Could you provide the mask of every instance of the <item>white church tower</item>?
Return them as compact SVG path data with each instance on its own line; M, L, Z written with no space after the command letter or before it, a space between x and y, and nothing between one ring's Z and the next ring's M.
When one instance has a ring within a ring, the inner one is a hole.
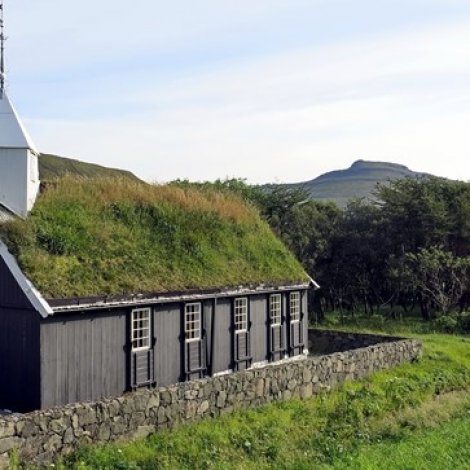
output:
M3 0L0 0L0 219L15 215L23 217L32 209L39 191L38 153L31 139L28 135L5 91L5 75L4 44L5 40L3 16Z

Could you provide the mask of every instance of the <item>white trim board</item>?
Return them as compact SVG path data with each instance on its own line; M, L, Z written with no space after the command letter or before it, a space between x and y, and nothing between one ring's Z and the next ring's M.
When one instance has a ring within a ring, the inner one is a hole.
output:
M310 283L314 290L317 290L321 288L321 286L311 277L309 277L309 279Z
M51 307L21 270L12 254L8 250L5 244L0 239L0 256L4 261L23 292L35 310L44 318L46 318L54 313Z

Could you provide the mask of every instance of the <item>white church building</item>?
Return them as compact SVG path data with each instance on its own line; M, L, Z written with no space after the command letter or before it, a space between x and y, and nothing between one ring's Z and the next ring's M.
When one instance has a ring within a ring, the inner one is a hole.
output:
M0 217L15 215L24 217L32 208L36 199L39 189L38 152L23 126L5 91L0 91Z
M38 152L33 143L8 97L5 88L4 42L5 38L3 26L3 5L0 1L0 139L0 219L16 216L25 217L32 208L38 194L40 186L38 164Z

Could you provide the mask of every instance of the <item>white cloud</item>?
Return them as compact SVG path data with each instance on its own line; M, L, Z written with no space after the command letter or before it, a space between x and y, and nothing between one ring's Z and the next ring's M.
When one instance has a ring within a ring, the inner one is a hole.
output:
M254 60L240 61L204 70L171 82L162 80L157 86L151 73L138 90L125 90L125 102L145 111L105 118L101 122L92 116L73 121L61 120L30 121L31 131L43 149L102 163L129 168L147 179L166 180L181 177L204 179L228 176L243 176L255 182L310 179L321 172L348 165L356 158L388 160L406 164L417 170L427 171L451 177L470 179L470 165L465 158L470 152L467 124L470 120L470 23L464 21L431 29L373 36L351 43L307 47ZM83 106L92 108L121 99L113 88L107 94L104 86L102 95L78 96Z

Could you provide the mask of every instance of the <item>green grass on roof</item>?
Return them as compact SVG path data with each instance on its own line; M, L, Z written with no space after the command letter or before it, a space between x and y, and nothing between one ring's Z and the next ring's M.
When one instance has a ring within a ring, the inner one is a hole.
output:
M79 179L68 176L49 187L39 198L31 214L24 220L14 220L0 225L0 235L17 259L22 269L44 296L54 298L108 294L138 293L196 288L220 287L261 283L276 283L306 280L306 275L299 263L277 238L255 209L245 204L234 195L168 185L160 186L134 182L127 179Z

